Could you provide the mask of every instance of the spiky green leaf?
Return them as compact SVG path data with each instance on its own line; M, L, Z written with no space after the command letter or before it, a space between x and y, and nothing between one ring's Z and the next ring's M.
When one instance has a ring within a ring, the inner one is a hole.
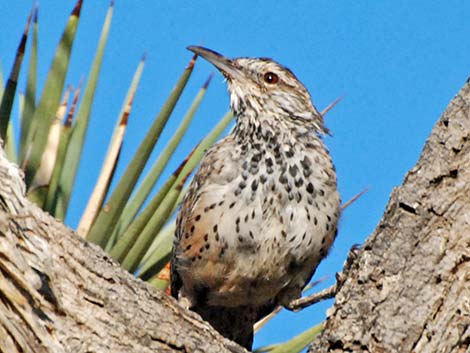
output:
M64 219L67 211L80 160L90 116L91 109L101 67L112 18L114 6L112 2L107 13L89 76L82 100L77 113L76 123L72 130L64 161L64 164L60 178L59 186L62 191L57 200L53 214L60 219Z
M45 84L41 97L32 117L30 128L26 140L31 152L26 168L26 175L25 177L27 186L30 185L40 165L43 152L47 143L49 132L49 128L54 120L56 111L59 106L62 93L69 64L69 61L81 10L82 0L78 0L76 5L71 14L59 43L49 72Z
M117 222L144 167L161 133L161 132L173 110L193 70L195 58L194 56L190 63L177 83L145 137L109 199L107 203L101 210L88 235L87 239L103 247L105 247L116 226Z
M39 207L44 208L50 183L57 160L62 132L62 122L66 113L72 87L70 86L66 91L56 114L56 116L49 130L48 140L43 154L41 159L41 163L39 169L36 174L28 191L28 198L38 205Z
M187 130L206 92L212 76L212 74L194 99L189 109L172 137L165 147L147 175L138 188L134 195L126 206L120 219L117 228L118 235L121 229L126 229L129 224L133 220L145 201L167 165L169 160L173 154Z
M142 265L139 269L138 276L145 281L149 280L157 274L166 264L170 258L173 242L173 238L176 227L175 221L173 221L160 232L151 245L142 262Z
M17 160L16 152L15 139L13 125L11 121L9 121L7 131L5 147L5 152L9 160L12 161L16 162Z
M33 23L32 42L29 63L27 78L26 89L24 97L24 104L21 115L21 129L19 147L19 162L23 163L25 155L26 147L27 142L26 142L33 115L36 108L37 71L38 43L38 10L36 7Z
M83 213L76 232L83 237L86 237L91 226L100 208L101 208L114 174L117 164L129 118L135 94L143 71L145 60L145 54L139 64L128 91L110 142L103 165L93 191L88 201L86 209Z
M65 122L61 132L60 140L57 157L51 179L49 184L48 191L44 207L44 209L52 214L54 210L58 198L62 192L59 186L59 182L69 141L72 127L72 123L75 112L75 108L77 104L80 94L82 81L81 80L74 93L74 97Z
M176 172L171 175L158 192L150 201L146 207L132 223L128 226L124 233L119 239L115 246L111 248L110 254L117 262L122 262L127 255L129 251L138 238L145 226L150 220L152 216L157 210L168 193L171 189L176 179L178 174L182 167L180 166Z
M308 346L323 329L323 324L321 323L308 329L302 333L295 337L284 343L263 347L255 350L254 352L257 353L269 352L270 353L299 353Z
M0 106L0 137L3 141L5 143L7 136L7 132L9 124L11 112L16 92L17 84L22 62L24 57L25 49L27 41L29 29L34 10L34 7L28 18L26 26L19 44L10 74L4 91L1 97Z

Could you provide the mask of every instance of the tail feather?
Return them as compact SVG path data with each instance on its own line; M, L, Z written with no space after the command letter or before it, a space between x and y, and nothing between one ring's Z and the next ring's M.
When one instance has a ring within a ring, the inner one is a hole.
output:
M252 306L232 307L198 306L191 309L199 314L203 319L211 324L220 334L229 339L236 342L248 350L251 350L253 341L253 326L257 320L258 316L258 308Z

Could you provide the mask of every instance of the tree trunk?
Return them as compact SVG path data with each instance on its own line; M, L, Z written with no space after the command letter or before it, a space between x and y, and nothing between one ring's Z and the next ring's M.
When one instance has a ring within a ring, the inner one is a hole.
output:
M424 148L418 163L406 176L402 186L393 191L382 220L363 246L359 256L347 274L347 280L336 297L334 307L330 310L325 329L312 346L309 352L470 352L470 338L470 87L467 83L453 100L434 128Z
M463 352L469 350L470 334L470 85L465 85L433 130L418 163L406 176L403 186L394 190L383 218L376 230L368 240L347 274L347 279L337 296L324 331L311 347L311 352L342 351L397 352ZM183 309L171 298L126 273L98 247L84 241L58 221L49 216L25 199L22 178L18 169L0 151L0 352L244 352L242 348L222 337L195 314Z

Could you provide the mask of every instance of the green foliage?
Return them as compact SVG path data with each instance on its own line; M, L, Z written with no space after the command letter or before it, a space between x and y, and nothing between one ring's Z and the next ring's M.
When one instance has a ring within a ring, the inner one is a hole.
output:
M26 88L23 107L21 117L21 131L19 149L19 161L22 162L25 156L25 152L24 148L26 145L26 141L31 123L33 114L36 107L37 72L38 41L38 19L37 10L35 11L32 38L32 43L30 53L30 58L28 70Z
M100 211L94 224L93 225L87 238L91 241L103 247L105 247L118 221L144 167L147 162L149 157L179 98L192 72L194 65L193 59L181 76L166 102L157 116L144 139L141 143L134 156L109 199L105 207Z
M57 195L57 201L55 205L55 209L50 210L59 218L64 220L73 186L76 176L90 116L92 104L105 49L111 23L113 11L113 5L111 5L108 11L102 31L98 46L90 73L88 82L85 89L83 98L78 110L75 124L70 134L67 148L65 152L65 157L63 161L62 172L59 179L59 188L64 191Z
M126 228L131 222L139 211L166 167L168 162L175 151L179 143L186 132L206 92L212 75L201 89L195 98L185 116L181 122L178 128L152 167L146 178L142 182L131 199L126 206L115 230L115 233L119 233L119 231Z
M265 352L274 353L293 353L300 352L308 346L323 329L323 324L319 324L308 329L297 336L284 343L277 344L260 348L254 351L256 353L261 353Z
M77 28L78 26L82 2L80 0L73 10L67 23L54 56L50 71L49 71L41 97L33 115L26 140L30 154L27 161L25 171L25 176L27 187L31 184L40 167L44 150L48 141L50 127L55 117L60 101L64 87L69 62Z
M0 104L0 138L5 142L7 138L7 131L10 124L10 117L17 86L18 79L24 55L28 34L30 25L34 10L33 9L27 21L26 27L17 50L12 69L5 88L2 92Z
M28 38L32 36L25 94L20 96L20 136L18 148L18 161L25 172L28 197L56 217L65 219L87 131L96 89L114 9L112 2L106 16L83 95L80 99L81 85L74 91L71 105L69 99L71 88L64 90L66 77L79 23L82 0L78 0L70 16L57 46L45 84L36 103L37 89L38 16L36 6L31 12L15 56L13 67L4 88L2 75L0 78L0 134L5 143L4 147L11 159L17 160L10 116ZM181 200L183 183L202 157L202 153L194 153L191 158L182 162L181 166L157 192L151 199L147 200L159 177L166 168L169 161L187 130L204 96L210 80L205 83L189 108L186 115L148 174L136 190L137 181L143 177L142 172L192 73L197 57L193 57L174 88L125 171L113 190L109 190L123 140L133 101L142 72L144 59L140 63L130 87L112 137L107 157L96 196L89 201L88 226L82 228L81 235L100 245L121 261L125 261L129 270L141 267L140 261L148 250L146 245L138 252L140 245L161 242L167 245L158 248L148 261L145 274L152 278L165 266L171 249L167 244L172 234L163 232L159 240L155 242L161 229L174 215L177 201ZM209 136L195 149L208 148L232 120L225 117ZM148 222L159 225L152 230L143 231ZM148 201L148 205L142 210L143 204ZM135 196L129 201L132 192Z

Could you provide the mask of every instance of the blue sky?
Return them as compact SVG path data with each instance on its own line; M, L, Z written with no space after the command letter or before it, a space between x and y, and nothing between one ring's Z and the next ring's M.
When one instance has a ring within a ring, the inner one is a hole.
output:
M349 248L354 244L363 242L378 223L393 187L400 185L405 174L416 162L426 139L439 116L470 74L470 2L460 0L438 1L300 1L256 2L245 0L217 2L205 0L197 2L140 0L136 1L117 0L115 12L106 55L91 117L90 128L76 185L79 192L73 196L67 224L75 228L96 179L117 116L132 76L141 55L146 52L148 57L141 85L137 93L118 174L123 171L123 165L129 160L170 90L192 55L185 48L189 45L203 45L229 56L256 56L271 57L292 69L309 90L316 106L321 110L338 97L343 96L343 101L325 117L333 136L326 139L337 168L340 191L344 202L365 188L369 188L368 193L344 212L341 222L339 237L330 255L318 269L315 278L330 276L329 284L333 283L334 273L340 270ZM107 7L107 1L85 1L71 63L72 70L66 82L75 85L88 72ZM40 1L39 84L43 84L55 47L75 1L49 1ZM222 77L217 73L182 148L172 162L171 171L198 140L207 133L228 108L228 99ZM0 5L0 62L4 76L8 73L31 5L28 1L2 1ZM329 301L315 306L297 314L283 313L260 332L255 341L256 346L285 340L324 319L326 309L333 303ZM163 141L171 134L195 93L214 69L208 63L200 60L169 125L162 137ZM24 80L20 80L19 89L24 89Z

